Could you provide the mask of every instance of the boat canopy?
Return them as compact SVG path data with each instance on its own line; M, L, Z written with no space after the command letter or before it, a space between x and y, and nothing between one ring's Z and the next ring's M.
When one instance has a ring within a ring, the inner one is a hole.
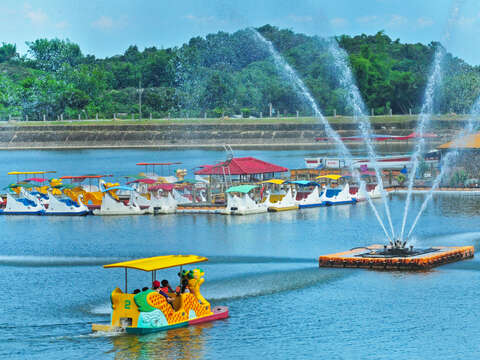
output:
M477 149L477 151L480 147L480 131L479 133L471 134L463 137L459 139L456 139L441 145L436 148L438 149L457 149L455 148L462 149Z
M84 175L80 176L64 176L60 177L60 179L65 180L65 179L76 180L93 179L97 179L105 177L113 177L113 175Z
M195 184L199 182L198 180L194 179L183 179L185 180L176 181L175 184Z
M325 178L326 179L337 180L341 178L342 176L343 175L331 174L326 174L328 175L324 175L316 177L316 179L321 179Z
M175 186L174 184L166 183L162 183L164 184L159 184L153 185L148 187L148 191L154 191L158 190L171 191Z
M42 178L28 178L30 179L26 179L23 181L30 182L30 181L37 182L43 182L47 181L46 179Z
M138 179L142 179L147 178L146 176L142 175L124 175L121 177L129 178Z
M287 181L284 183L289 184L295 184L301 186L319 186L320 184L316 183L318 182L303 180L295 180L293 181Z
M107 188L102 188L101 192L106 192L114 190L121 190L132 191L136 190L134 188L122 185L118 185L120 186L115 186Z
M235 192L244 193L246 193L245 194L249 192L253 189L258 187L259 186L251 185L240 185L238 186L233 186L226 190L227 193Z
M173 165L182 164L182 162L170 162L156 163L152 163L143 162L139 163L136 163L137 166L164 166Z
M33 188L37 186L29 183L13 183L7 186L8 187L3 188L4 190L7 189L11 189L20 187L25 188Z
M70 184L57 184L59 185L52 186L52 188L65 189L73 189L79 187L78 185Z
M126 184L138 183L153 184L157 182L157 180L153 179L145 178L141 178L131 181L127 182Z
M7 175L29 175L53 173L56 173L56 171L25 171L27 172L11 171L13 172L8 172Z
M167 255L165 256L160 256L140 259L128 261L106 265L102 266L105 268L129 268L146 271L153 271L163 269L191 264L208 261L208 258L195 255Z
M284 183L286 181L282 179L271 179L269 180L263 181L260 183L270 183L279 185Z

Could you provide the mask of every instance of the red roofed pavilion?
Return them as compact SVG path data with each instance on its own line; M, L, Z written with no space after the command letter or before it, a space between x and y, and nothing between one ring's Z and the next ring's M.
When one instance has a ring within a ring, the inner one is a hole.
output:
M239 158L232 158L231 160L212 165L207 165L201 166L201 169L195 172L195 175L218 175L222 176L227 175L236 176L257 175L261 175L262 179L267 174L271 174L271 178L276 173L289 172L288 168L280 166L257 159L253 157L241 157Z

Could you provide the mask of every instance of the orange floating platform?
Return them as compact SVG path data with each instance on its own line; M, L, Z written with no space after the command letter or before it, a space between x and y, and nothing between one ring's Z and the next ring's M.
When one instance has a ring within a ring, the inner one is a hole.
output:
M402 270L406 271L427 270L433 267L474 257L474 246L450 247L434 247L427 249L422 249L407 256L386 256L380 255L381 251L385 246L376 244L367 247L355 248L345 252L321 256L319 258L319 267L354 268L360 268L380 270Z

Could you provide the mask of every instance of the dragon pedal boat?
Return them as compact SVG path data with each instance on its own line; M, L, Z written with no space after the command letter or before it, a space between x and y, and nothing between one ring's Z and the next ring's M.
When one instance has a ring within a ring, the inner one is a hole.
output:
M211 307L210 303L200 294L200 287L204 281L204 272L198 268L186 271L181 269L185 265L208 261L206 257L191 255L169 255L141 259L106 265L103 268L125 268L125 293L118 286L111 294L112 311L110 324L92 324L92 331L102 331L106 332L113 331L125 331L132 334L144 334L192 325L227 318L228 314L228 307L222 306ZM173 300L170 304L164 295L150 289L136 294L128 293L127 286L127 269L134 269L152 272L152 282L156 280L156 270L179 266L182 277L188 280L188 292L182 293L168 293L169 298Z

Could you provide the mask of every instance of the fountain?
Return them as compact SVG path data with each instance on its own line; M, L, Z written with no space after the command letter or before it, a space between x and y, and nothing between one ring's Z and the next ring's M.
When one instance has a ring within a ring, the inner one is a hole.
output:
M425 142L423 135L430 122L433 111L434 96L435 90L441 81L441 65L445 52L443 48L439 46L435 52L432 68L425 91L424 100L416 131L419 136L412 159L412 168L409 173L408 184L408 191L400 235L396 237L391 217L388 200L383 185L383 180L378 166L376 153L371 138L371 125L369 119L365 114L365 107L348 65L346 53L339 47L337 43L331 40L329 49L335 60L335 67L339 75L340 84L347 90L347 100L353 111L354 118L365 141L369 160L373 164L377 180L384 203L386 216L391 230L391 236L387 231L379 214L370 197L366 196L369 203L388 240L388 245L374 245L367 247L356 248L342 253L320 256L319 261L319 267L361 267L385 269L411 270L426 269L446 263L473 257L474 251L472 246L460 247L435 247L424 249L415 249L413 245L407 246L407 242L421 214L428 203L429 197L425 201L406 238L404 238L405 228L413 187L415 174L419 164L419 157L425 152ZM252 30L256 39L267 47L282 75L300 90L300 94L311 106L316 116L324 126L327 136L333 140L338 151L350 166L351 173L359 184L363 183L358 172L352 165L352 157L350 152L336 132L324 117L315 101L303 82L290 66L275 49L272 43L266 39L254 29ZM434 182L438 185L443 174ZM455 17L458 12L458 5L454 10ZM445 160L449 160L453 156L449 154Z
M452 150L450 150L442 160L441 166L441 170L435 179L432 186L423 202L419 211L407 235L407 239L411 235L417 224L419 219L426 208L433 195L435 191L439 186L444 176L450 169L453 164L454 160L458 155L458 146ZM480 96L476 101L471 110L469 119L466 124L464 128L457 135L453 140L453 143L460 145L464 137L471 134L477 130L476 122L473 117L480 115Z
M437 47L431 73L429 77L425 91L424 100L419 118L419 120L416 131L419 137L413 154L411 158L412 160L412 166L408 175L408 188L407 197L405 205L401 229L400 235L400 239L403 240L406 222L412 194L415 177L418 167L420 157L424 153L425 147L425 141L423 137L426 128L431 119L431 115L433 112L433 105L435 88L441 82L441 62L444 56L444 52L443 48Z
M346 98L353 110L354 121L358 123L362 136L365 140L369 160L373 165L382 200L384 204L386 216L391 230L391 237L394 238L395 234L391 217L388 198L383 185L383 181L377 161L377 157L371 136L372 134L370 120L366 115L365 106L357 86L354 80L348 61L348 57L345 51L340 48L335 38L329 40L329 50L335 60L335 67L340 76L339 77L340 84L347 90L346 94Z
M433 111L433 105L435 89L441 83L441 64L445 54L444 47L437 46L435 53L431 71L424 94L424 101L422 106L416 131L418 138L412 158L412 166L409 173L408 180L408 188L407 195L402 222L400 235L399 239L403 241L405 229L413 188L416 173L418 168L420 156L424 153L425 147L425 141L423 137L425 130L430 122ZM451 29L455 24L460 12L460 8L463 4L465 0L455 0L452 4L450 14L443 37L444 42L450 41ZM414 226L409 232L407 238L413 230ZM421 208L420 215L424 211ZM419 220L416 218L414 224Z
M320 110L316 102L303 82L293 69L291 67L275 49L272 43L266 39L256 30L252 28L251 30L253 33L255 39L266 47L273 58L276 65L284 77L298 88L302 96L309 104L313 110L316 117L321 121L324 126L325 131L328 137L332 138L338 151L349 164L352 175L359 184L363 183L357 170L352 167L352 155L341 139L337 132L333 129ZM367 195L367 199L379 223L387 238L391 241L391 237L386 228L377 210L370 197Z

